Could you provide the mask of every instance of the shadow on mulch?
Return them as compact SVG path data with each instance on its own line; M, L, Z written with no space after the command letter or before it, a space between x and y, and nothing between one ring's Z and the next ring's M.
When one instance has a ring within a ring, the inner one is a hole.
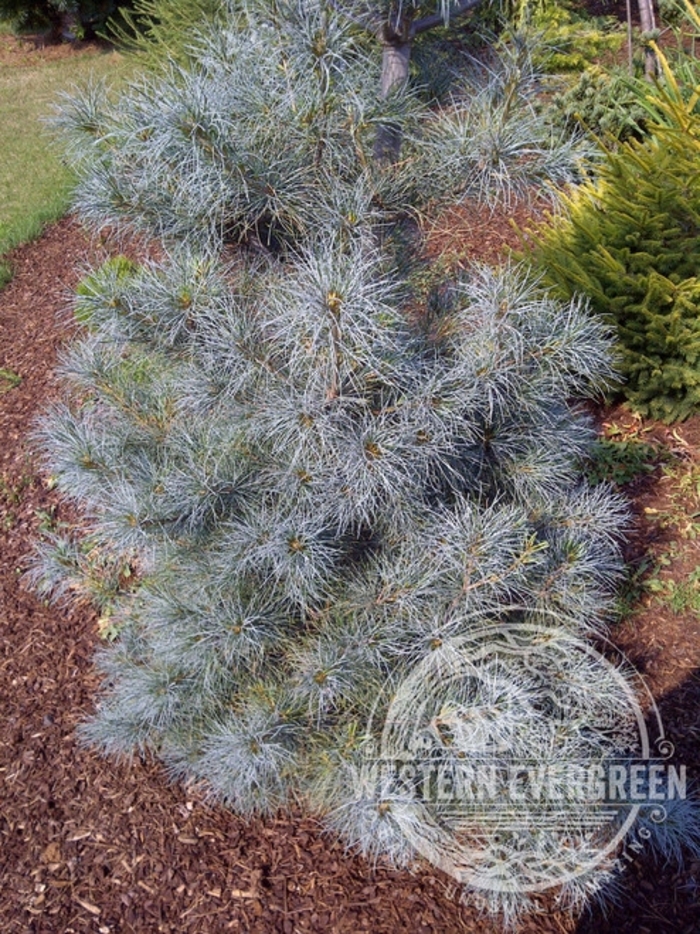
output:
M575 934L698 934L700 930L700 860L690 861L681 868L656 859L646 850L644 840L632 835L626 842L618 857L622 870L616 889L607 903L595 907L581 919ZM698 759L700 748L700 668L696 670L675 689L665 694L657 703L666 738L673 744L674 752L668 760L679 772L685 767L688 780L687 789L691 794L698 774ZM648 724L651 735L655 730L655 718L649 717Z

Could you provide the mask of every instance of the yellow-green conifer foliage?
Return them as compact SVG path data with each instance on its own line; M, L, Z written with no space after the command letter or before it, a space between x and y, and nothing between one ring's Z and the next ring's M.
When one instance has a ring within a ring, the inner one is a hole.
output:
M642 141L630 140L607 153L596 177L580 186L564 202L562 212L537 231L529 256L544 272L546 281L567 298L577 293L587 296L595 310L611 318L617 327L624 391L636 410L668 422L685 418L700 405L700 106L700 90L683 90L666 67L665 86L653 104L658 116L648 138Z

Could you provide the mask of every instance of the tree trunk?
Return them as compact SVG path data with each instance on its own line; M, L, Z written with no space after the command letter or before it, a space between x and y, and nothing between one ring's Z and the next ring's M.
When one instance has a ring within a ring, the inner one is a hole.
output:
M640 22L642 33L647 34L652 33L656 28L656 23L653 2L653 0L638 0L638 4L640 16ZM646 46L645 51L645 74L648 80L653 80L658 73L658 63L655 54L652 49Z
M406 83L408 79L411 48L411 41L394 35L390 37L384 32L381 37L382 49L381 97L385 100L394 89ZM374 158L381 163L393 164L399 160L402 137L401 129L398 125L387 123L379 126L374 147Z
M80 18L77 10L69 9L65 10L61 10L50 7L49 12L50 27L46 37L46 42L53 45L68 42L74 43L80 34L81 30Z
M633 34L633 25L631 0L626 0L627 34L628 71L630 76L634 76L634 64L633 55L634 51Z
M398 0L398 4L392 4L392 13L380 28L372 30L382 47L381 97L385 100L396 86L407 84L408 79L412 40L416 35L437 27L446 25L453 19L463 16L481 4L484 0L460 0L448 15L442 8L436 13L414 20L412 10L403 11L403 0ZM401 127L394 124L386 123L379 126L374 147L374 159L380 163L393 164L399 160L402 137Z

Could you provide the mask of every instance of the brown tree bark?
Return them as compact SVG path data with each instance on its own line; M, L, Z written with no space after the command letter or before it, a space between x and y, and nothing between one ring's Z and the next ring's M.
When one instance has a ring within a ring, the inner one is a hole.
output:
M650 34L656 29L656 21L653 3L653 0L638 0L638 4L642 33ZM655 54L652 49L647 46L645 49L645 75L648 80L653 80L658 73L658 63Z
M482 0L461 0L452 10L449 17L437 12L414 21L410 16L398 14L396 18L390 17L375 34L382 46L381 98L386 99L393 89L404 84L408 81L412 41L418 34L448 23L448 21L462 16L479 6ZM401 131L398 127L387 124L379 127L374 148L374 156L377 161L391 164L399 160L401 144Z
M381 98L386 99L394 88L404 85L408 81L411 49L411 38L404 39L396 35L388 37L386 28L381 39L382 46ZM399 127L389 124L383 124L378 129L374 147L374 156L377 161L387 163L395 163L399 158L401 146L401 131Z

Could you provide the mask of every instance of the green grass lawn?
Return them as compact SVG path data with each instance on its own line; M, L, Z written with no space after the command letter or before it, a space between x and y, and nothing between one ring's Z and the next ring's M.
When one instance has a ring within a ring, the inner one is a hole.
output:
M50 138L43 121L50 113L59 92L86 81L91 74L116 78L124 74L128 66L124 58L116 53L95 51L70 54L54 61L37 57L36 63L0 64L0 287L10 276L8 264L2 262L2 256L15 246L37 236L45 225L63 215L67 209L74 179L71 170L62 162L60 151Z

